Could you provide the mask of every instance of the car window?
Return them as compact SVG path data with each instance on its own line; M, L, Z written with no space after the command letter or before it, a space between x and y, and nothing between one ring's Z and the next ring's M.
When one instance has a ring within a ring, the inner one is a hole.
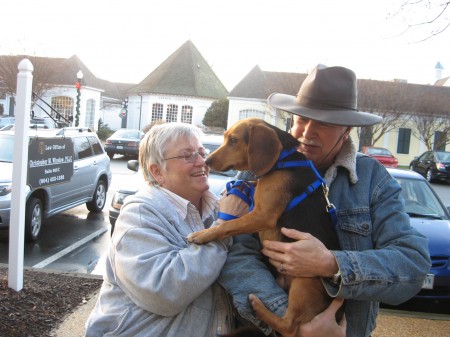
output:
M402 188L402 195L405 200L405 205L407 213L409 213L435 216L446 219L447 217L445 211L433 192L425 180L401 178L396 178Z
M421 158L421 160L433 160L433 156L432 152L426 152Z
M127 138L136 139L140 139L140 132L138 131L132 131L128 130L124 129L126 130L117 130L112 136L112 138Z
M103 147L101 145L96 137L90 136L88 138L94 152L94 155L99 155L104 153Z
M14 118L0 118L0 127L12 124L14 124Z
M0 161L3 162L12 162L13 150L13 137L1 137L0 140Z
M368 154L371 155L386 155L390 156L391 155L390 151L384 148L368 148Z
M439 161L450 161L450 153L444 152L436 152L436 156Z
M83 159L92 156L92 150L89 142L87 138L85 137L75 137L73 138L74 144L74 149L75 159Z

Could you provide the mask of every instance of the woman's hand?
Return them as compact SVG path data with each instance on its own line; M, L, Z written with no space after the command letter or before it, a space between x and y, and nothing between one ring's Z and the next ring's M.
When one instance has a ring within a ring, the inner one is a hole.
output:
M270 262L278 271L291 276L298 277L314 277L318 276L325 277L330 277L338 272L338 266L335 258L331 251L326 248L320 240L309 234L292 229L282 228L281 230L284 235L297 241L289 243L274 241L264 241L262 253L268 257Z
M336 322L335 316L337 311L342 305L344 300L340 298L335 298L331 303L329 307L324 311L316 316L309 322L305 324L300 327L300 335L303 337L321 337L325 336L330 337L346 337L346 321L345 314L339 323Z

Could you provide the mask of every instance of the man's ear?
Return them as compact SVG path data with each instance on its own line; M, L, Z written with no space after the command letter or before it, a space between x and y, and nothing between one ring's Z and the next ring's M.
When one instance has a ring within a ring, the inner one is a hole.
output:
M349 133L351 132L352 128L353 127L347 127L347 128L344 134L343 139L346 140L349 138Z

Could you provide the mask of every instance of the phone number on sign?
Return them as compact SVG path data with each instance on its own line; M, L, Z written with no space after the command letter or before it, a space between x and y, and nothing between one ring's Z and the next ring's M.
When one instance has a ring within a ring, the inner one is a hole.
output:
M39 179L39 184L42 185L50 183L48 182L52 182L63 181L64 179L64 175L57 175L59 176L55 176L43 178Z

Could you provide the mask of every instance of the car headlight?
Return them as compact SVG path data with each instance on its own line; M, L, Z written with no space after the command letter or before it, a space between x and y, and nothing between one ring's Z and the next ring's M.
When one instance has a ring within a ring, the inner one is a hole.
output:
M9 194L10 193L11 193L12 188L12 184L2 184L4 185L0 185L0 196L4 196Z
M125 192L117 191L119 192L115 192L114 197L113 195L112 204L111 202L112 207L116 209L120 209L121 208L123 204L125 199L132 194Z

